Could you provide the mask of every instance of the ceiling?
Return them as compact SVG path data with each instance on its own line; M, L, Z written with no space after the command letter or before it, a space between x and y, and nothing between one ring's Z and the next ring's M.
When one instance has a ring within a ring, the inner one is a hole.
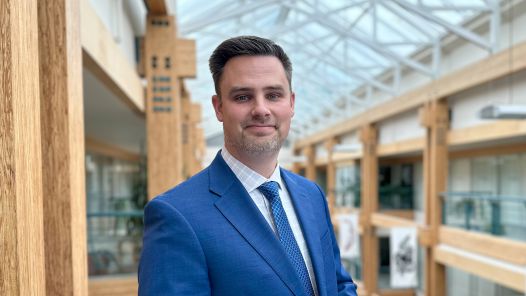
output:
M491 52L495 49L497 27L500 23L500 5L498 0L324 0L215 0L178 0L176 8L179 36L197 40L197 79L187 79L187 85L193 100L203 103L203 125L207 138L213 137L222 132L221 124L216 120L210 100L214 91L213 82L208 69L208 58L216 46L227 38L240 35L256 35L272 39L283 47L293 63L293 88L296 93L296 110L291 129L291 139L301 138L373 106L381 101L374 95L382 92L387 99L399 94L401 76L409 70L431 78L437 77L441 55L441 41L445 36L454 35ZM486 37L468 29L466 25L470 20L487 14L491 33Z

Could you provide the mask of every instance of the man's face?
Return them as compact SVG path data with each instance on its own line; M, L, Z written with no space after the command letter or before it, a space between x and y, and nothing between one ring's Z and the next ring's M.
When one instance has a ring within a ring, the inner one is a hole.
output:
M277 153L288 134L292 117L294 113L294 104L295 96L290 90L284 68L278 58L271 56L239 56L229 60L226 64L219 84L220 98L214 95L212 99L217 118L223 125L226 148L235 156L256 156L269 153Z

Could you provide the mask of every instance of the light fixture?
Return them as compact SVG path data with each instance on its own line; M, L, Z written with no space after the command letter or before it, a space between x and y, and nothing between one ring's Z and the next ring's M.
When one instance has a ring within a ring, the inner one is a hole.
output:
M526 119L526 105L490 105L483 108L479 113L480 118L485 119Z

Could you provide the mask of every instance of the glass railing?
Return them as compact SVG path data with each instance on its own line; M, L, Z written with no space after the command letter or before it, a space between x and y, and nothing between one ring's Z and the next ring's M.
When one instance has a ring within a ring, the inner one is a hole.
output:
M142 245L143 223L143 210L130 209L125 210L91 211L87 213L88 233L88 264L90 276L109 275L136 273Z
M414 192L412 186L405 186L391 185L389 186L383 186L379 187L379 209L384 210L398 209L405 210L414 209L413 201L414 197Z
M447 192L442 194L443 204L442 218L445 225L463 228L467 230L477 231L494 235L522 241L526 241L526 197L494 195L492 192Z
M350 186L344 189L336 190L335 191L335 202L337 207L345 207L360 208L361 202L361 191L360 186Z

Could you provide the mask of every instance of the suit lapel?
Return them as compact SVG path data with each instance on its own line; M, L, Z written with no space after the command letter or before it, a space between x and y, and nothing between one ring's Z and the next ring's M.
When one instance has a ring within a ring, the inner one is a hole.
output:
M295 182L288 171L281 169L281 175L286 185L300 223L305 240L307 244L315 275L319 296L326 296L326 289L324 263L324 258L322 258L321 240L321 234L317 226L318 222L321 217L315 217L314 212L312 198L310 198L304 187Z
M301 283L294 269L280 243L276 238L274 233L255 205L247 192L234 174L218 153L209 170L210 184L210 190L221 197L215 202L215 206L240 234L261 256L271 267L292 292L294 295L303 295Z

